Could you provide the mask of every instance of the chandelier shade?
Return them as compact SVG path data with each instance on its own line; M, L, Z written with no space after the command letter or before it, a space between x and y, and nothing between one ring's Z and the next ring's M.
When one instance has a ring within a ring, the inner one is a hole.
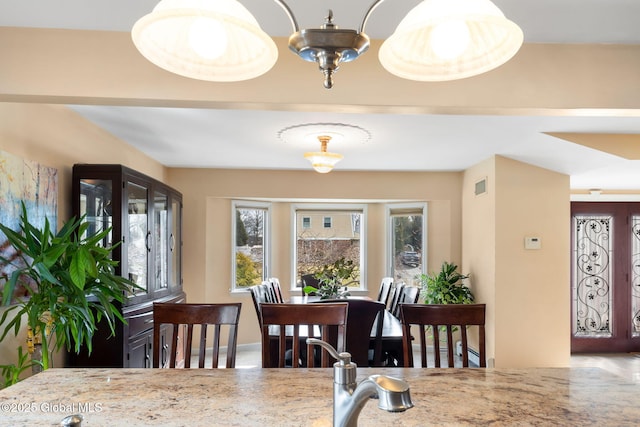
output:
M138 20L132 30L133 42L142 55L158 66L172 73L195 79L220 82L242 81L257 77L269 71L277 61L278 51L274 41L261 28L251 13L236 0L161 0L151 12ZM523 43L523 31L505 16L490 0L423 0L406 15L394 32L381 46L378 56L383 68L398 77L419 81L442 81L466 78L489 71L505 63L515 55ZM284 0L274 0L285 12L291 24L293 32L289 38L289 49L303 60L316 63L324 77L324 88L331 89L334 83L334 76L341 64L355 60L369 49L370 40L364 29L373 11L385 0L375 0L366 12L358 30L341 29L333 23L333 11L329 11L321 28L301 29L292 11Z
M379 51L379 60L385 69L398 77L419 81L445 81L466 78L489 71L503 64L513 57L521 47L524 38L522 30L514 23L506 18L502 12L490 0L424 0L410 11L390 37L384 41Z
M259 76L270 70L278 59L278 52L274 41L260 27L258 23L248 10L236 0L161 0L151 13L140 18L135 24L132 30L132 38L136 47L144 57L156 65L170 72L190 78L209 81L226 82L248 80Z
M314 170L319 173L329 173L339 161L343 159L343 155L337 153L327 152L327 143L331 140L331 136L325 135L321 135L317 137L321 144L321 152L308 152L304 154L304 158L310 161Z

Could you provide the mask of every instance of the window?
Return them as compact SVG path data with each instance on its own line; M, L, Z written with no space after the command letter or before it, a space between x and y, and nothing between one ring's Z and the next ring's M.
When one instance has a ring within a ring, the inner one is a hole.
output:
M409 204L407 205L388 205L387 210L389 229L388 241L389 253L388 263L390 274L397 281L402 281L409 285L420 285L415 276L426 273L426 204Z
M344 284L356 289L366 289L363 273L365 271L364 258L365 237L363 233L366 205L333 205L301 205L293 206L294 226L294 275L297 288L301 286L301 279L303 275L314 274L325 265L331 264L342 258L353 261L356 266L356 277L352 282Z
M268 277L269 265L269 242L268 235L270 214L270 208L269 204L241 202L233 201L232 206L232 249L232 291L244 290L249 287L260 283Z

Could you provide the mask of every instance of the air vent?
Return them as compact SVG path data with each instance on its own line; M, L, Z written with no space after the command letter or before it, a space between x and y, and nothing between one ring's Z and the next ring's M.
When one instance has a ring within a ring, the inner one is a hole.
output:
M478 195L485 194L487 190L486 187L486 178L483 178L483 179L475 183L475 195Z

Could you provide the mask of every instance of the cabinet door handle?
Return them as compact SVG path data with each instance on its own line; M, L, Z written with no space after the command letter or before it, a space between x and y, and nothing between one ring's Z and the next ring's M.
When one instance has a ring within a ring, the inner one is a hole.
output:
M145 245L148 252L151 252L151 248L149 244L149 240L151 235L151 231L148 231L145 240Z
M170 236L170 240L169 247L171 252L173 252L175 247L175 237L173 233L172 232Z

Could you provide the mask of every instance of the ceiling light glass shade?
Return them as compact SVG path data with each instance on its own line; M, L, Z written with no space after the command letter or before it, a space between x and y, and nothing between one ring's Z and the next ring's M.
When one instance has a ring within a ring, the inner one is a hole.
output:
M398 26L396 30L382 45L379 51L379 60L385 69L398 77L419 81L443 81L466 78L489 71L505 63L515 55L523 43L523 32L516 24L506 18L502 12L489 0L424 0L408 13Z
M135 45L142 55L156 65L170 72L194 79L222 82L240 81L255 78L269 71L277 61L278 53L275 43L260 27L257 21L245 7L235 0L161 0L152 12L137 21L132 30L132 38Z
M343 159L343 155L337 153L327 152L327 143L331 140L330 136L323 135L317 137L321 144L321 152L308 152L304 154L304 158L310 161L314 170L320 173L329 173L339 161Z

